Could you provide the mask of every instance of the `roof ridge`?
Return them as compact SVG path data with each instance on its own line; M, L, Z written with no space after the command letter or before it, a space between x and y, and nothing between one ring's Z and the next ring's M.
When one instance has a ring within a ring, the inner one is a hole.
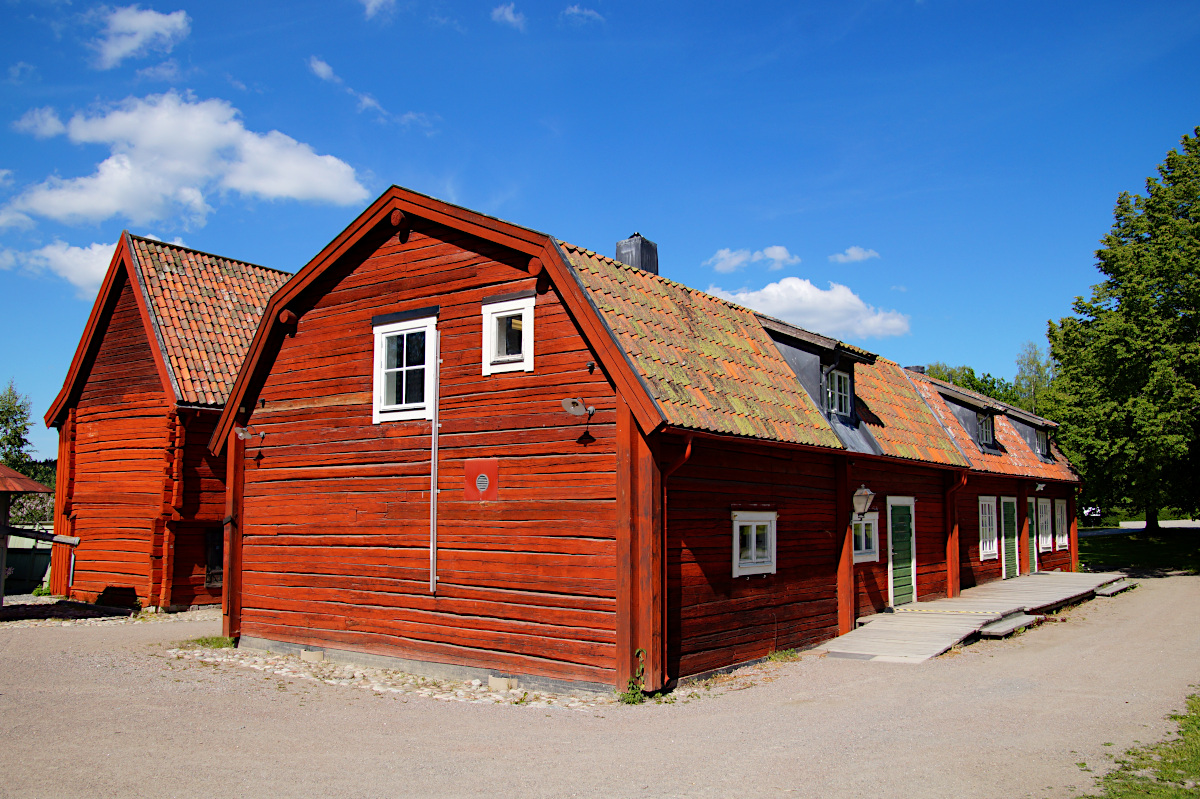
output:
M294 274L284 270L234 258L158 239L127 233L130 239L164 247L193 253L228 262L287 275Z
M944 380L919 372L912 372L936 385L943 385L956 391L971 395L989 403L993 403L1005 409L1014 411L1019 414L1044 422L1050 425L1058 426L1057 422L1001 400ZM906 372L911 371L903 366Z

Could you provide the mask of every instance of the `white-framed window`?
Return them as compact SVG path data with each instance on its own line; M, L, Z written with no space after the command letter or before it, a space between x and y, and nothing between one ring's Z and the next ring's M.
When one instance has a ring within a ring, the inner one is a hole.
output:
M733 555L732 572L734 577L759 574L776 573L776 529L777 513L773 511L732 511L733 531Z
M995 496L980 496L978 500L979 514L979 552L980 560L990 560L999 558L997 514L997 501Z
M829 412L847 416L851 415L852 400L851 393L851 382L849 373L841 371L830 371L827 377L827 407Z
M482 375L507 372L533 370L534 348L534 318L535 296L485 303L482 307Z
M1051 500L1047 498L1040 498L1037 500L1038 520L1038 547L1040 552L1049 551L1052 549L1053 541L1053 531L1051 517Z
M1036 450L1039 455L1045 456L1049 456L1048 433L1044 430L1035 430L1036 440Z
M1055 548L1059 550L1064 550L1069 549L1070 543L1070 538L1067 515L1067 501L1064 499L1055 499L1054 504L1055 530Z
M995 437L994 434L994 418L989 414L977 413L978 433L978 440L981 445L990 446L994 446Z
M373 423L419 419L432 419L432 405L436 365L436 317L427 317L374 326L374 378Z
M852 517L853 543L854 563L871 562L879 561L878 538L878 512L868 512L860 520L855 513Z

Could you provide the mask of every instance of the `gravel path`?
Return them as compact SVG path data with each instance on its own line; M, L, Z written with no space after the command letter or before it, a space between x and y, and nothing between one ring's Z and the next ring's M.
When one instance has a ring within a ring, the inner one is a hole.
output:
M1101 771L1126 747L1163 738L1174 726L1167 718L1200 681L1200 576L1146 579L1132 592L1084 604L1012 640L975 644L918 666L808 657L793 662L761 666L676 692L671 703L578 708L438 700L415 691L375 691L387 675L338 671L279 673L287 663L243 652L238 661L210 661L209 651L176 647L181 640L220 633L218 620L0 628L0 716L6 741L0 797L159 796L513 797L776 796L851 797L1069 797L1090 787L1092 775L1077 763Z

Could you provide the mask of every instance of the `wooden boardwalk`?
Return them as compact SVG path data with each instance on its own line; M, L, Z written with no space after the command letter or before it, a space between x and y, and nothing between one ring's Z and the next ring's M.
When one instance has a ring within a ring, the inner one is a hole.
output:
M862 626L819 647L833 657L908 663L922 662L943 653L989 624L1017 615L1045 612L1093 596L1097 588L1121 580L1124 575L1117 573L1038 572L963 590L959 597L912 603L898 607L891 613L883 613L861 620Z

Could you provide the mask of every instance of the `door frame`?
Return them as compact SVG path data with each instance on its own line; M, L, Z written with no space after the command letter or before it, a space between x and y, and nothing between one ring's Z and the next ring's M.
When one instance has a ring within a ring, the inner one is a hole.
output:
M916 602L918 598L917 585L916 532L915 511L915 497L889 496L886 503L887 511L888 537L888 595L889 607L894 607L893 544L892 507L897 506L907 506L910 510L911 525L910 542L912 586L912 603Z

